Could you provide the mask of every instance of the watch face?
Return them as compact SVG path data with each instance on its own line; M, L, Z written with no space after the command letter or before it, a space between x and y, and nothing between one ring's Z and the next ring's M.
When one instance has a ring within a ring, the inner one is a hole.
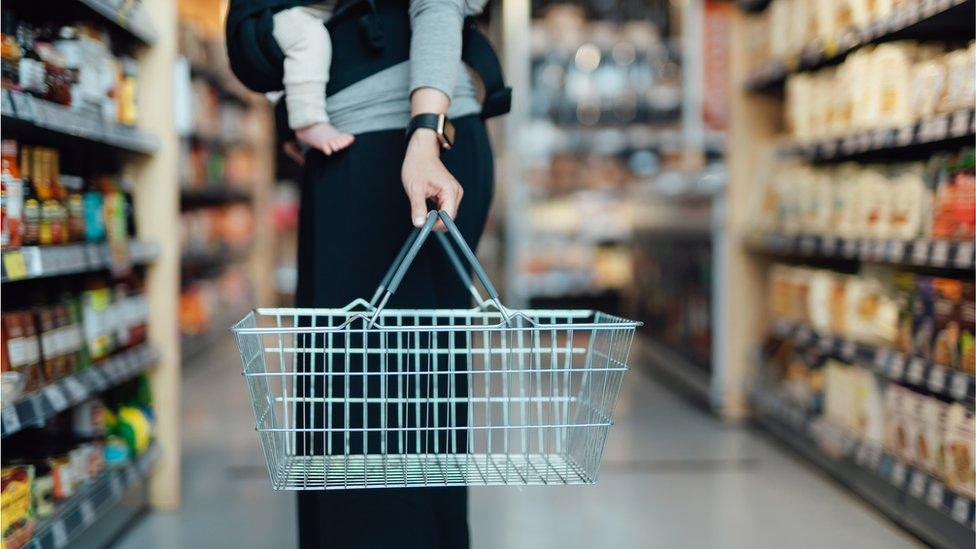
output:
M455 136L455 129L452 123L444 117L443 126L441 134L446 143L446 147L450 149L453 145Z

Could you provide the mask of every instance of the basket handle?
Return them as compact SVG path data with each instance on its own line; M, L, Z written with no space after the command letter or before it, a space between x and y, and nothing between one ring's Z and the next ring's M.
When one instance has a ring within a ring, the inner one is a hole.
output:
M432 231L434 225L440 218L454 243L444 233L436 233L438 239L459 277L480 304L484 305L485 301L475 287L472 279L467 272L454 248L455 244L470 265L489 296L488 300L494 304L507 322L508 318L506 310L500 301L499 295L484 269L480 264L448 213L444 210L428 212L426 221L422 227L413 230L385 275L369 304L376 307L368 326L373 326L392 295L396 291L404 276Z

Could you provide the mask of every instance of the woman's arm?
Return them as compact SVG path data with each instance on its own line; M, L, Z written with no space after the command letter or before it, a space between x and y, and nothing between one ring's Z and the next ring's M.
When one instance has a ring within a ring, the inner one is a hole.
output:
M461 35L464 13L464 0L411 0L409 9L412 29L410 60L411 82L411 115L426 113L447 113L460 65L461 49ZM437 208L446 210L454 218L463 195L461 186L440 161L440 146L433 130L419 128L411 136L402 168L403 186L410 201L412 223L418 227L423 225L427 212L427 199L431 200ZM444 230L442 223L438 222L436 229Z
M402 167L401 175L405 191L410 202L412 223L418 228L424 224L428 210L427 199L431 200L438 209L446 210L451 217L455 218L464 190L442 163L440 158L441 146L433 129L419 128L411 135ZM435 88L420 88L411 95L411 115L428 112L446 113L449 102L448 96ZM446 229L439 220L434 229L441 230Z

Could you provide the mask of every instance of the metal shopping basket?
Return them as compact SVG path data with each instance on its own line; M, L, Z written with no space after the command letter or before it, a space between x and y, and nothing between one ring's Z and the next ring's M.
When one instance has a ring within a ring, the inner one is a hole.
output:
M580 310L510 310L503 306L486 274L446 212L431 212L425 225L411 234L370 302L359 299L339 309L257 309L233 326L273 489L306 490L425 486L590 484L595 483L635 329L640 323L599 312ZM456 270L479 304L473 309L441 310L391 310L384 307L439 218L447 226L447 234L435 233ZM490 297L483 300L453 247L460 249Z

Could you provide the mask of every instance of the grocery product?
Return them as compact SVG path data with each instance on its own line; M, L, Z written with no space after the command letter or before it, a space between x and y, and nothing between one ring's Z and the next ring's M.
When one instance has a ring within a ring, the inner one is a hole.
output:
M5 348L2 358L4 371L20 373L23 377L23 391L30 392L36 390L42 384L40 344L31 311L3 311L0 320Z
M976 423L973 414L960 404L954 404L949 407L946 417L946 427L944 443L945 459L945 481L948 488L971 498L976 497L976 471L974 467L976 455Z
M931 236L956 239L963 238L974 222L968 221L976 215L974 196L967 202L967 192L976 192L976 186L970 186L976 179L968 149L950 159L944 155L935 155L927 162L898 163L887 165L865 165L846 163L834 167L812 166L783 162L775 167L762 181L762 199L756 203L755 231L788 234L834 235L844 238L883 238L907 240Z
M966 148L957 155L954 161L947 162L939 174L935 197L933 228L933 235L937 237L966 240L976 239L976 148Z
M933 283L933 304L934 338L932 344L932 359L937 363L952 367L958 367L961 330L959 315L961 309L962 289L962 282L958 280L939 278L934 278Z
M958 318L960 325L959 358L959 369L971 375L976 375L976 285L971 282L964 282L962 288L962 296L959 307Z
M15 248L20 247L22 239L23 193L23 183L18 164L17 141L6 139L0 143L0 249Z
M5 467L0 472L0 523L2 523L2 539L4 547L15 548L23 547L29 542L36 526L32 496L33 474L33 467L29 465Z
M943 445L946 417L948 406L944 403L936 399L928 397L918 398L916 403L915 420L917 424L915 448L916 465L941 478L944 471Z
M974 47L946 50L946 43L925 43L903 40L862 47L848 55L838 67L792 74L787 77L785 113L788 133L800 142L840 136L855 131L907 126L920 119L943 113L971 108L974 103ZM854 5L867 0L855 0ZM783 59L784 55L774 56Z

